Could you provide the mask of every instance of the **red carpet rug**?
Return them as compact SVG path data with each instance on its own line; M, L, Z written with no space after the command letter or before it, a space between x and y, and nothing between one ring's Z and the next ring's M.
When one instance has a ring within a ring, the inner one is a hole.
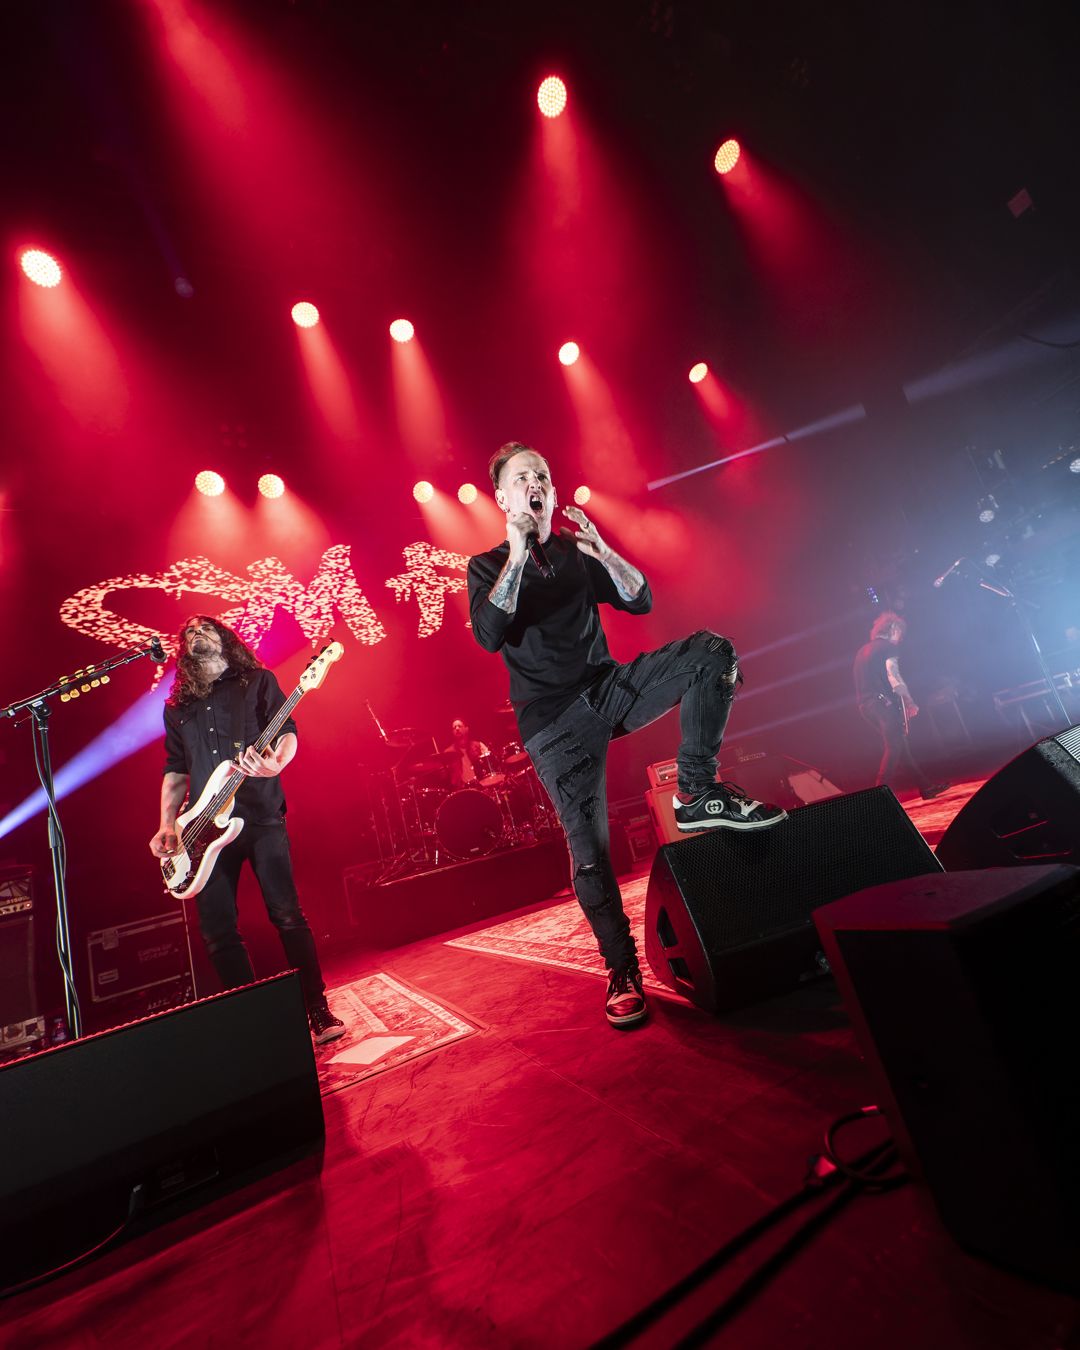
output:
M522 916L480 931L449 940L449 945L577 971L606 978L606 967L597 950L596 942L575 899L539 912ZM620 883L624 906L640 951L644 952L644 915L648 876ZM646 987L657 993L670 993L652 974L647 965L643 965L643 980Z
M479 931L448 940L448 945L581 972L603 978L606 972L592 935L576 901L572 901L513 919ZM939 798L926 802L917 799L904 803L904 809L931 846L935 846L954 816L982 784L981 780L954 785ZM648 876L621 883L624 904L640 953L644 953L644 916ZM643 961L643 983L652 991L677 997L657 980Z
M321 1093L327 1095L472 1034L479 1028L417 990L382 972L328 991L330 1008L346 1025L346 1036L315 1049Z

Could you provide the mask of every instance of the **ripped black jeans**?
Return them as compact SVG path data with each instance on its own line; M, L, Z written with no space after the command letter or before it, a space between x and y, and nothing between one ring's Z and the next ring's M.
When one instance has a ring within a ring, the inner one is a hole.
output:
M610 859L606 780L606 757L609 740L642 728L679 705L681 740L678 752L678 790L692 794L714 782L717 756L740 675L734 648L728 639L704 630L612 668L548 726L530 738L525 747L552 802L566 835L571 860L573 888L610 970L637 965L636 949Z

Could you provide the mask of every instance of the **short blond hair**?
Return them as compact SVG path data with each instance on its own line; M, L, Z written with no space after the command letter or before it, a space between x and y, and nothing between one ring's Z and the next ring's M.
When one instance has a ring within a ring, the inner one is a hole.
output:
M515 455L522 452L538 453L533 447L517 441L511 441L502 445L490 458L488 468L493 487L497 490L500 486L501 473L506 463Z

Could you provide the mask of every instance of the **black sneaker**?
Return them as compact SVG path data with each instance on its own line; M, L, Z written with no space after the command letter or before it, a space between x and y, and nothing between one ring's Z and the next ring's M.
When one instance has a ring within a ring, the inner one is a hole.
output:
M640 972L636 967L628 967L618 971L611 971L606 998L606 1017L613 1026L626 1027L641 1021L648 1015Z
M751 799L743 790L732 782L712 784L688 802L682 802L676 793L673 800L675 823L680 832L693 832L717 828L748 830L768 828L787 818L787 812L779 807Z
M947 791L952 784L946 783L938 783L936 784L930 784L925 788L920 791L920 795L923 800L931 800L941 795Z
M344 1023L332 1014L325 998L310 1006L308 1010L310 1028L316 1044L321 1045L340 1038L345 1032Z

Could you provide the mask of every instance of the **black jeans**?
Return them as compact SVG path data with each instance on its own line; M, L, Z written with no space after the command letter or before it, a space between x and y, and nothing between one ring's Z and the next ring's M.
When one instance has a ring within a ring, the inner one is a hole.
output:
M678 785L681 792L694 793L714 782L717 756L740 675L735 651L730 641L706 629L611 669L547 727L530 738L525 747L553 804L566 835L571 860L573 888L610 970L637 965L636 949L610 859L606 785L606 757L609 740L644 727L679 704L681 739L678 754Z
M309 1005L323 997L325 987L312 933L301 908L293 876L287 831L283 822L266 824L245 823L240 835L219 854L208 884L195 898L202 936L224 989L245 985L257 978L238 927L237 894L240 873L245 860L250 862L270 918L277 929L289 965L299 971L304 994Z
M865 720L877 729L882 738L883 750L876 781L877 785L906 786L913 782L921 791L930 787L930 781L915 761L912 755L901 709L883 698L860 702L859 710Z

